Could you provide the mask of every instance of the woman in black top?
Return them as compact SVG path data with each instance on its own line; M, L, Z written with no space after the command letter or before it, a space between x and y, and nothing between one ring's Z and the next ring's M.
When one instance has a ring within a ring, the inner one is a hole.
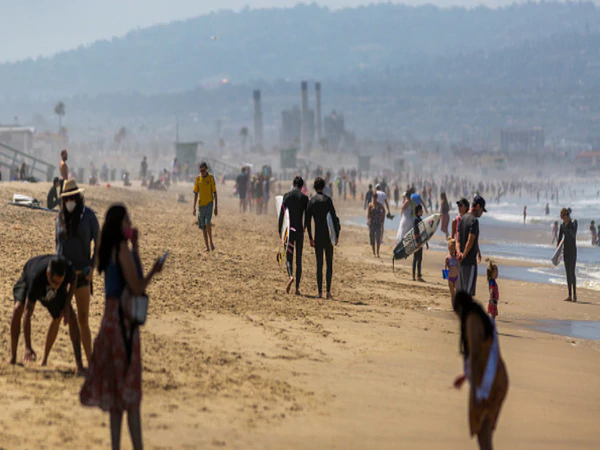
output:
M83 190L79 188L74 180L67 180L64 184L63 191L61 195L62 204L57 220L56 234L57 254L65 257L72 263L76 273L76 288L75 293L78 321L81 334L81 339L88 363L91 357L92 349L91 333L89 327L89 307L92 290L93 269L95 265L95 257L99 231L99 224L95 214L91 209L85 206L82 194ZM93 243L94 250L92 254L91 248Z

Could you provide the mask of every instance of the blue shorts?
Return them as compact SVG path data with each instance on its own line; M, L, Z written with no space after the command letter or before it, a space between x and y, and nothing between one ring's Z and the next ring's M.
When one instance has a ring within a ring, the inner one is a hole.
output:
M212 202L205 206L200 206L198 209L198 224L200 229L204 230L206 227L211 225L212 216L213 212L213 202Z

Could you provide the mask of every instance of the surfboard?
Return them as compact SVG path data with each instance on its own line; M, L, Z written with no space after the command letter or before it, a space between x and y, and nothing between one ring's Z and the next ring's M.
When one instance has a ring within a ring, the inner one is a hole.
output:
M552 262L554 266L558 266L563 258L564 242L564 238L563 238L557 247L551 259Z
M283 222L281 230L280 239L280 249L277 254L277 260L280 265L283 260L283 257L289 249L289 240L290 226L289 211L285 208ZM283 196L280 195L275 197L276 205L277 217L278 222L279 220L279 215L281 210L283 206Z
M414 228L413 226L394 249L394 259L405 259L407 258L418 250L418 244L415 239L414 232ZM436 231L439 225L441 214L434 214L422 220L419 224L419 234L422 246L429 241Z
M328 212L326 217L328 229L329 231L329 235L332 246L335 246L337 243L337 236L335 230L333 219L330 212Z
M57 211L46 208L41 205L41 202L36 199L35 198L19 194L13 194L13 201L7 203L10 205L29 208L30 209L39 210L47 212L55 212Z

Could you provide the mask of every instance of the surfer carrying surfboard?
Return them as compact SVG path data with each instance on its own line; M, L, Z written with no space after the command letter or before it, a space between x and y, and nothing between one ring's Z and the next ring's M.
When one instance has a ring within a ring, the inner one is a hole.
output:
M325 254L327 267L326 272L326 280L327 298L331 300L331 289L333 266L333 245L328 224L328 214L334 229L335 241L335 246L339 242L340 224L331 198L324 194L325 182L322 177L317 177L314 182L314 190L317 192L309 201L306 214L306 225L310 241L311 247L315 248L317 267L318 298L322 298L323 270L323 255ZM313 238L311 223L314 218L315 225L315 233Z
M286 287L286 292L289 293L294 280L293 266L294 248L296 253L296 287L295 294L300 295L299 287L302 274L302 259L306 213L309 200L307 196L301 192L304 186L304 181L301 176L296 176L293 181L293 189L284 195L282 205L279 212L278 230L281 235L285 212L287 209L290 222L289 245L286 255L286 266L289 277L288 283Z

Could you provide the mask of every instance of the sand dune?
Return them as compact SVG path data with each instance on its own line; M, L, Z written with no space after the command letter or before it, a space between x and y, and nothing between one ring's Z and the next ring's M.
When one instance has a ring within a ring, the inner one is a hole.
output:
M146 266L167 249L172 251L164 272L149 289L151 304L148 322L142 333L144 399L142 405L144 440L147 448L363 449L367 448L448 449L477 448L467 432L467 389L457 392L449 386L462 367L458 351L458 326L439 272L443 254L425 253L425 276L430 282L424 285L408 281L408 262L401 264L395 278L389 259L373 260L364 229L345 227L335 255L334 301L317 300L313 253L306 251L302 296L284 295L286 272L276 262L275 216L239 215L229 186L221 189L221 215L215 219L215 253L204 254L200 231L194 226L190 203L176 203L176 192L190 193L190 184L162 193L120 188L86 187L86 200L101 220L109 203L124 201L141 233L142 258ZM600 299L593 291L581 291L579 305L562 303L562 288L501 280L500 320L501 346L512 383L496 436L497 448L559 449L600 447L597 424L600 417L600 343L539 333L527 327L528 322L539 318L600 319ZM25 261L33 255L54 251L54 214L1 205L0 222L0 250L4 256L0 271L1 348L0 353L0 446L7 448L109 448L108 415L79 405L78 394L83 380L74 376L74 364L66 327L62 327L47 368L8 364L12 287ZM7 201L16 192L44 198L48 184L1 183L0 199ZM33 326L33 347L41 353L49 316L44 308L36 308ZM93 335L97 332L103 309L103 280L97 277L90 321ZM335 203L341 213L350 216L361 210L358 202ZM391 255L390 245L381 253ZM22 337L18 357L22 361ZM124 448L130 447L125 433Z

